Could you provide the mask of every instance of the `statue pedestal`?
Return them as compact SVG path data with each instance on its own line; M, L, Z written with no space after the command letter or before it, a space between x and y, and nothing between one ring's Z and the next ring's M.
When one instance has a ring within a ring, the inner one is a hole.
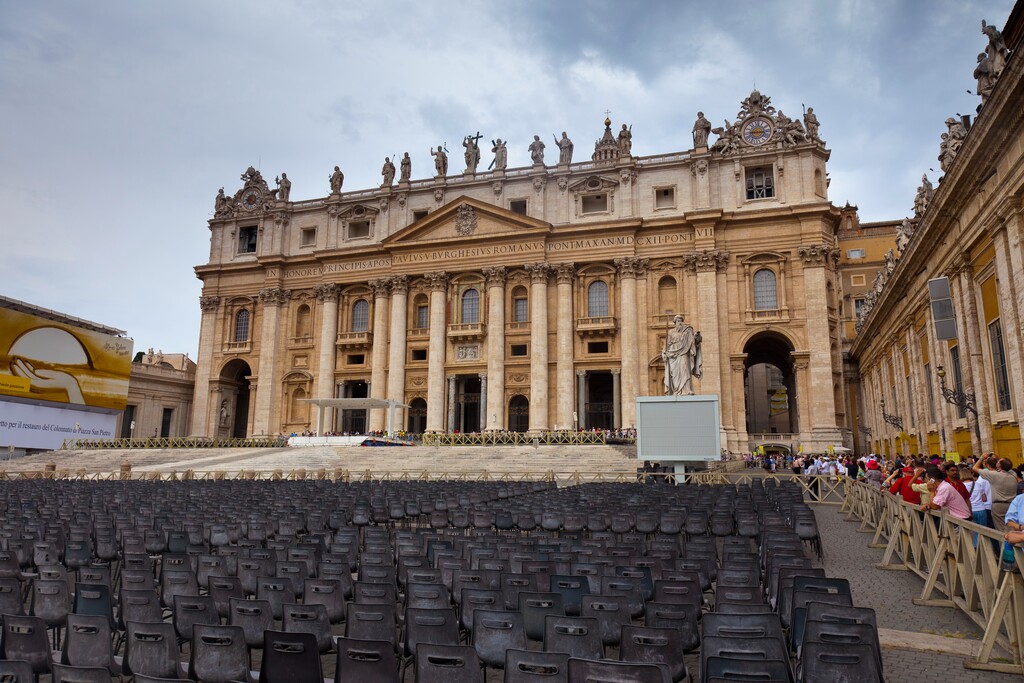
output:
M693 151L695 155L698 154L705 154L709 151L707 146L699 146L701 147L696 147Z

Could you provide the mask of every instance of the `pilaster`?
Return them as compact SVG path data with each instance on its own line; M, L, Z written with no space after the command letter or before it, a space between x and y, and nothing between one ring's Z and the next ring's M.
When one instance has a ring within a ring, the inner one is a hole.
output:
M258 374L259 372L258 389L256 393L253 427L253 435L270 435L270 424L279 424L280 402L272 400L278 394L277 345L280 307L290 301L291 291L273 287L260 290L259 299L263 307Z
M487 343L487 376L489 380L482 388L481 395L487 409L482 412L483 419L483 430L488 431L501 430L505 428L505 371L504 367L505 353L505 297L506 267L498 266L483 269L488 294Z
M371 353L371 375L369 392L370 398L381 399L386 399L386 369L388 345L388 304L390 292L390 281L386 279L376 279L368 283L373 291L374 301L373 334ZM369 430L374 431L383 431L386 427L387 414L385 410L379 409L369 410Z
M334 396L334 374L336 361L339 288L335 283L325 283L315 287L314 294L322 311L321 333L319 343L319 358L316 378L312 398L329 398ZM321 432L329 430L334 423L332 408L328 407L324 411L324 423L320 426Z
M400 275L391 278L391 322L390 326L391 334L389 353L387 388L386 398L405 403L405 366L407 350L407 316L408 276ZM396 422L395 427L405 424L405 412L403 408L395 411Z
M556 392L557 408L555 429L571 429L575 427L573 419L573 370L574 366L573 351L573 329L574 321L572 307L572 284L575 277L575 267L567 262L554 266L557 291L556 344L557 348L556 365Z
M636 401L639 374L637 352L638 342L636 280L638 272L647 268L648 259L629 257L614 260L618 271L621 294L619 310L621 341L620 347L621 379L621 394L616 394L617 400L621 400L621 410L616 417L621 418L622 422L616 422L617 427L635 427Z
M438 271L426 275L430 288L429 323L428 371L427 386L427 418L426 431L431 432L444 432L444 373L446 344L445 325L445 317L448 277L445 272ZM449 431L453 428L449 425Z
M215 343L217 314L220 304L220 296L200 296L201 321L192 418L191 435L196 436L215 436L215 428L217 417L217 409L210 410L210 374L213 370L213 355Z
M531 277L530 299L531 319L531 361L529 427L531 432L544 431L548 429L548 335L547 290L548 286L549 266L542 262L525 266Z

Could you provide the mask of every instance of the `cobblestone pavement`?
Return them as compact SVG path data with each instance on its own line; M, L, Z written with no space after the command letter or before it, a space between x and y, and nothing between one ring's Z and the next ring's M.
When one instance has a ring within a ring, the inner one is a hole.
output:
M837 506L814 505L824 549L824 567L828 576L848 578L855 605L874 608L880 628L934 634L955 638L981 639L982 631L957 608L919 606L912 603L923 587L923 581L912 572L877 569L875 565L881 561L884 550L868 547L872 535L856 532L860 522L847 521ZM964 669L962 656L942 653L883 648L883 665L887 683L919 683L923 681L998 683L1022 680L1021 676Z

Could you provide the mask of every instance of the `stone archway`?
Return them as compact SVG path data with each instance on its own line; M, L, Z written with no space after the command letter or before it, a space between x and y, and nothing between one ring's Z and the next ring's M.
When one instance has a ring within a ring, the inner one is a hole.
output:
M792 354L794 349L789 340L781 334L768 331L755 335L747 341L743 351L746 355L744 371L744 389L747 433L751 435L764 434L795 434L799 432L799 423L796 376Z
M244 438L248 436L249 426L250 383L248 378L253 374L247 361L237 358L230 361L222 368L219 378L220 400L215 409L217 411L215 435L219 437L234 438Z

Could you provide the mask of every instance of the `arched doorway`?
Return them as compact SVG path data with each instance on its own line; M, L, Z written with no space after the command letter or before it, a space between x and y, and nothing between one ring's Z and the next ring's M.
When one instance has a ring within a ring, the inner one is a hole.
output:
M526 432L529 428L529 403L527 398L522 395L515 395L510 399L508 407L508 430L512 432Z
M408 411L407 432L417 434L422 433L426 430L427 408L427 404L424 399L419 397L412 400Z
M225 365L220 374L220 385L222 389L220 405L216 409L218 413L215 434L222 437L235 438L245 438L248 434L248 422L250 391L250 383L248 378L252 373L250 366L242 359L233 359Z
M792 356L793 348L788 340L778 333L766 332L755 336L743 347L746 355L744 382L747 433L752 435L761 434L794 434L799 432L796 379Z

